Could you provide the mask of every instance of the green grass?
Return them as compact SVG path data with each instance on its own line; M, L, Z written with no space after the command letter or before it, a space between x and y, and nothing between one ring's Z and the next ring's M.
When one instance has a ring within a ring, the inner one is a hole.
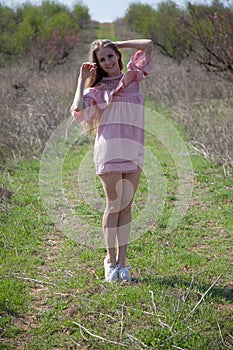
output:
M99 25L96 32L96 37L99 39L108 39L114 41L116 40L115 29L115 28L113 23L99 23Z
M102 264L106 251L102 248L90 248L66 237L49 219L41 201L38 182L38 176L40 163L36 160L5 166L1 176L2 184L13 193L7 204L2 205L0 246L1 250L1 279L0 292L2 349L13 349L20 345L20 349L74 349L79 347L83 349L122 349L126 346L131 349L209 349L214 350L232 348L232 307L233 303L232 286L232 194L232 178L224 178L222 168L214 166L201 157L193 154L192 159L195 176L195 186L191 205L179 226L171 233L165 231L167 219L175 202L177 183L174 165L165 147L158 141L148 138L147 145L153 149L166 177L168 190L164 210L158 221L151 228L145 227L144 235L129 246L128 257L135 283L110 285L105 283ZM63 166L63 184L66 195L78 216L88 214L85 220L100 226L101 214L99 210L94 211L82 200L78 201L77 170L90 145L84 144L79 146L74 145L68 153ZM146 177L143 176L135 199L134 218L143 207L147 191ZM103 197L101 186L97 183L99 195ZM211 285L209 292L201 299Z

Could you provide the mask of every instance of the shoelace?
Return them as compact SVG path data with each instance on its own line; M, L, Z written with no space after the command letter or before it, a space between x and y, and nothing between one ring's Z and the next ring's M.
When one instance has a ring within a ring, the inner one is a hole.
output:
M127 275L128 271L132 268L130 266L128 267L122 268L121 275L122 278L127 278L128 276Z
M113 269L112 267L111 276L112 277L116 272L117 271L118 271L120 267L120 266L118 263Z

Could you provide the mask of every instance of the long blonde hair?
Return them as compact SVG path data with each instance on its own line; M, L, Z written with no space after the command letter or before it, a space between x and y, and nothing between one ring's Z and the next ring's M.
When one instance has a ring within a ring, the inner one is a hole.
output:
M122 55L118 48L116 44L115 44L111 41L107 39L100 39L92 42L90 47L89 56L89 62L92 63L96 63L97 67L97 68L90 77L87 81L85 85L85 88L93 87L99 83L103 77L107 77L108 76L106 72L100 67L97 56L97 52L99 49L106 48L111 48L118 56L118 62L120 70L124 69L123 68ZM90 135L92 139L95 130L98 125L98 118L91 118L91 119L84 123L84 127L88 130L89 137Z

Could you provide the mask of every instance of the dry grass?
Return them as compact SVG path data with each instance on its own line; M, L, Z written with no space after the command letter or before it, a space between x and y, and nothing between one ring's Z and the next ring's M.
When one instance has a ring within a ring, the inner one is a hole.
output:
M156 108L163 108L171 110L172 118L176 124L183 125L187 134L196 150L203 154L207 158L217 164L221 164L225 167L233 167L233 143L232 139L233 129L233 125L232 121L233 115L233 84L217 77L209 74L201 68L192 60L188 59L179 64L164 56L157 52L155 55L155 63L153 71L149 77L144 81L144 89L148 98L152 101L152 105Z
M21 156L29 158L40 154L46 142L55 128L69 115L69 109L73 96L79 67L82 61L87 58L88 44L81 44L65 64L46 72L39 72L32 68L26 63L3 70L0 74L0 100L1 104L0 125L0 162L9 156L17 158ZM233 166L232 147L232 117L233 91L231 83L210 76L190 59L185 60L179 65L170 59L165 57L156 50L154 68L151 74L143 83L143 89L155 108L164 108L170 110L175 123L184 125L194 147L202 153L212 161L228 166ZM129 31L122 21L118 20L115 25L117 39L136 37L139 35Z
M59 66L50 71L44 72L33 70L26 64L21 64L20 67L16 66L5 69L1 72L0 95L1 110L0 119L0 161L4 161L6 157L12 157L17 159L21 157L31 158L33 156L37 156L42 150L51 134L62 121L69 116L69 108L73 96L78 69L78 65L82 61L78 49L64 66Z
M213 100L209 102L201 103L194 103L190 106L183 106L174 111L173 115L185 125L185 128L190 137L193 148L204 155L205 158L217 164L223 165L225 173L233 166L233 138L232 140L233 126L232 120L233 112L231 105L233 101L221 99L223 100Z

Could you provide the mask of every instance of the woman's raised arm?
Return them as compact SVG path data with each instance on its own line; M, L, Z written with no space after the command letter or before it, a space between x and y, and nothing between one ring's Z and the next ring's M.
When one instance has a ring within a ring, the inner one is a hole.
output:
M153 47L153 43L151 39L134 39L130 40L122 41L117 41L113 43L119 47L117 48L131 48L139 50L147 51L147 52L151 51Z
M79 111L83 109L84 107L84 100L83 96L85 85L86 80L87 80L96 68L96 64L88 63L90 62L86 62L84 63L83 63L80 69L80 72L77 85L76 91L73 102L72 106L74 111Z

